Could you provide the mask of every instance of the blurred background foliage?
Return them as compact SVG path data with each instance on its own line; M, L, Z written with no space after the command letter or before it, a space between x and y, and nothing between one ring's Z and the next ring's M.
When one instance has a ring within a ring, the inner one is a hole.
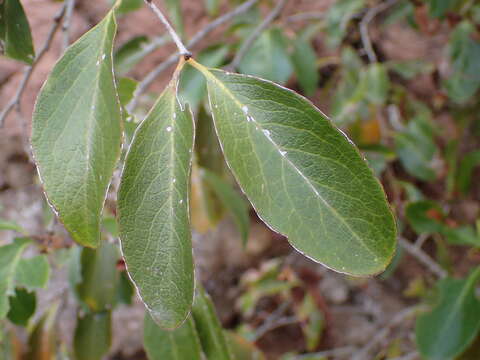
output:
M4 139L0 179L0 216L0 359L147 359L168 359L173 350L183 352L184 358L195 359L202 350L208 359L480 359L480 302L478 296L480 266L480 2L473 0L390 0L272 1L260 0L194 49L194 57L205 66L225 68L271 80L305 95L357 144L386 191L397 220L400 236L396 257L388 269L377 277L363 280L335 274L295 254L283 238L264 227L239 190L225 164L213 128L203 76L187 66L181 77L179 99L190 104L197 117L197 134L191 187L191 217L198 276L214 303L201 291L193 311L194 318L173 333L165 333L146 316L143 342L137 334L126 348L131 333L141 333L143 311L128 277L118 247L114 197L109 196L103 225L104 243L97 251L75 246L45 204L27 152L22 146L13 151ZM170 39L158 30L132 33L120 24L133 17L137 24L149 16L140 0L122 0L117 12L121 30L114 57L119 94L124 111L126 144L158 93L155 85L146 93L141 81L171 54ZM14 60L1 60L7 75L1 77L2 107L14 92L8 85L19 71L18 62L32 63L34 48L28 22L34 37L43 6L62 6L52 1L21 1L27 11L7 6L12 0L0 3L0 36L4 55ZM197 23L205 24L241 4L239 0L164 0L161 4L179 33L188 41L198 30ZM93 23L111 3L94 4L71 0L73 13ZM22 30L13 33L28 42L23 48L5 46L12 10L19 17ZM35 189L27 194L44 204L24 217L16 217L12 197L22 213L26 206L18 198L26 187ZM21 175L32 180L23 185L14 184ZM222 344L210 344L213 333ZM39 219L36 226L30 225L31 217ZM21 144L29 133L20 133ZM145 60L159 54L153 63ZM29 164L24 171L12 170ZM215 345L223 349L215 355ZM154 349L166 350L161 356ZM18 114L10 123L21 119Z

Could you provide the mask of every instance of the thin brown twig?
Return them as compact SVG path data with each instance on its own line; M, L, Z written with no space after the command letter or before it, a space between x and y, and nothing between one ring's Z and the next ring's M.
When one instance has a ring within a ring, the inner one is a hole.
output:
M362 19L359 26L362 43L365 51L371 63L377 62L377 56L373 48L369 33L368 27L371 21L380 13L384 11L397 2L397 0L388 0L369 9L365 15Z
M66 1L66 6L65 15L63 21L62 29L63 35L63 49L65 50L70 44L70 28L71 20L75 6L75 0L70 0Z
M248 0L229 12L219 17L207 25L201 30L195 34L187 44L187 48L192 48L207 36L211 32L220 26L236 17L237 16L249 10L253 6L260 0ZM139 84L135 92L134 97L127 108L128 112L132 112L138 104L139 98L150 86L157 77L164 71L177 62L179 53L172 55L163 62L161 63L149 73L147 75Z
M440 267L440 265L435 262L431 257L418 247L411 243L403 237L399 237L399 243L409 254L413 256L428 268L429 270L440 278L444 278L449 274L445 270Z
M54 17L54 23L51 28L47 36L45 43L41 49L37 54L35 59L32 65L25 68L23 77L20 84L17 89L16 93L3 110L0 114L0 128L2 128L5 120L9 113L15 108L20 112L20 106L21 98L26 88L27 84L30 79L33 72L36 66L47 51L49 50L55 34L61 26L61 21L65 13L67 4L66 1L62 6L58 13Z
M276 18L280 15L288 0L278 0L277 4L272 10L265 18L252 32L249 36L243 43L232 61L226 68L233 70L237 68L244 57L251 48L260 35L267 29Z
M376 334L360 351L358 351L352 359L355 360L361 360L370 359L369 355L372 350L383 341L386 339L389 333L392 328L398 325L413 315L421 309L421 306L415 305L404 309L396 315L379 331Z
M144 1L156 15L165 27L176 45L179 51L179 55L187 57L191 57L191 53L183 43L180 37L159 8L155 4L152 0L144 0Z

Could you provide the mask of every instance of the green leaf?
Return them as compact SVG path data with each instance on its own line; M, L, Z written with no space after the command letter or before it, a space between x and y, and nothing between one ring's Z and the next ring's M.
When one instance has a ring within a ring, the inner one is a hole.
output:
M160 328L153 320L147 311L144 321L144 346L149 360L162 360L166 359L187 360L198 360L202 359L201 354L201 349L200 344L193 320L191 316L177 329L168 331Z
M455 7L455 5L460 1L456 0L430 0L428 1L429 13L431 17L434 17L439 18L443 18L447 12Z
M188 315L192 303L194 281L190 226L189 221L189 205L188 190L193 143L194 125L190 110L182 108L176 96L175 81L172 81L159 98L146 118L137 129L126 159L118 196L118 220L123 253L129 274L136 285L140 296L156 322L163 328L174 328L180 325Z
M217 16L219 12L220 4L220 0L205 0L205 4L207 11L208 15L212 17L213 16Z
M438 282L439 299L438 303L432 310L421 315L417 318L416 327L416 339L420 353L428 359L442 360L450 359L463 352L474 339L480 329L480 303L475 294L475 286L480 276L480 268L478 268L466 279L458 279L446 278Z
M124 14L135 11L139 9L143 6L143 0L121 0L119 5L116 11L120 14ZM115 0L111 1L115 4Z
M357 13L364 5L364 0L344 0L342 1L336 1L330 8L325 16L326 20L327 45L332 48L337 47L342 41L346 33L349 22L355 13Z
M34 292L30 292L24 289L18 288L15 291L15 295L9 298L10 308L9 312L7 315L8 319L13 323L20 326L27 326L29 318L34 314L36 307L36 296Z
M229 332L225 331L225 335L229 344L235 359L236 360L264 360L266 359L263 353L252 343L248 341L242 337L233 332Z
M392 258L395 247L395 223L384 194L380 185L355 147L340 131L333 127L328 118L303 97L277 85L260 79L206 68L197 63L193 62L206 75L210 101L216 129L227 161L238 182L261 218L275 230L289 237L291 244L302 253L338 271L356 275L365 275L377 273L384 269Z
M21 226L14 222L9 221L2 219L0 219L0 231L3 230L10 230L15 231L19 233L25 233L24 229Z
M111 311L105 311L98 313L89 313L82 317L78 317L74 337L74 352L76 360L100 360L109 350L111 343Z
M114 54L114 66L116 74L123 75L127 73L142 59L144 55L141 50L149 43L149 39L145 36L138 36L131 39L117 49Z
M55 66L38 97L33 117L31 142L38 170L47 196L51 205L75 241L85 246L94 247L98 246L100 239L100 218L108 187L120 153L121 137L121 112L115 88L112 67L112 49L116 26L114 15L111 11L100 23L84 35L69 48Z
M46 255L39 255L31 258L20 259L20 260L16 269L15 280L17 286L25 287L30 290L38 288L46 288L50 275L50 266Z
M83 248L81 256L81 281L76 287L79 298L93 311L102 311L112 307L115 300L117 290L118 274L116 269L116 265L119 258L119 253L117 245L103 241L100 246L96 249Z
M4 55L13 59L22 61L28 64L32 64L35 56L30 28L28 21L23 8L19 0L4 0L0 5L0 39L3 43L4 51Z
M132 79L124 77L123 77L119 79L117 90L118 88L118 93L120 104L125 107L129 102L133 99L134 93L138 85L138 82Z
M200 173L200 168L205 168L219 174L224 174L226 165L223 156L215 131L212 119L203 107L201 107L196 118L195 141L195 162L192 167L190 208L191 210L191 220L193 228L200 233L204 233L214 227L220 220L224 214L224 209L214 190L208 184L203 178Z
M461 160L458 171L457 178L457 184L458 188L461 192L465 194L470 190L470 186L472 177L472 173L475 167L480 165L480 150L476 150L465 154Z
M24 360L35 360L44 359L46 360L55 359L57 348L57 334L56 329L57 321L56 323L59 306L59 302L53 304L35 325L28 339L28 353L25 355Z
M233 360L234 358L224 332L215 311L214 306L209 296L208 296L200 285L196 291L194 304L192 310L192 314L195 321L195 325L201 342L203 351L207 359L212 360Z
M407 220L417 234L441 232L443 225L440 221L444 216L443 211L438 203L428 200L412 202L408 204L405 211Z
M181 0L165 0L165 5L167 9L168 14L171 20L173 26L180 36L183 37L184 31L183 17L182 15Z
M308 40L298 36L294 43L294 50L292 56L292 60L299 83L306 96L313 96L318 86L319 78L317 67L317 56L312 46Z
M480 87L480 63L478 60L480 57L480 42L473 39L472 34L475 30L474 25L467 21L462 21L455 29L452 33L449 45L449 53L454 71L452 75L446 80L445 85L448 93L452 100L458 103L462 104L470 100Z
M390 84L388 76L387 71L383 65L378 63L375 63L368 66L365 75L365 84L366 90L365 94L367 99L372 103L376 105L383 105L386 101L388 94Z
M20 257L26 247L30 242L30 240L22 237L11 244L2 246L0 248L0 319L4 318L7 314L9 310L9 305L8 296L13 294L14 288L14 278L17 265L20 260Z
M117 286L117 292L116 299L118 303L120 303L128 305L132 305L132 301L135 291L134 287L129 278L125 270L120 273L118 288Z
M238 229L241 235L242 241L245 246L247 242L250 224L249 217L249 207L242 196L239 195L231 185L214 173L206 169L201 169L202 176L221 201L223 205L232 215Z
M184 103L188 103L195 111L204 98L206 93L205 80L201 74L189 65L187 64L181 73L179 87L179 97ZM218 67L223 64L229 50L228 46L221 45L223 46L213 46L199 53L197 57L202 64L211 67Z
M287 46L284 36L280 28L272 28L262 33L247 53L246 53L239 66L240 71L243 73L260 77L282 84L286 83L290 77L293 71L293 66L286 48Z
M422 60L406 60L404 61L390 61L386 63L387 67L401 76L406 79L411 80L416 76L425 73L429 73L433 71L434 67L432 63L426 62Z
M410 120L405 130L401 132L396 133L394 137L396 151L402 164L410 174L424 181L431 181L435 179L436 175L433 165L434 156L437 149L433 139L433 130L429 120L422 116L416 116Z

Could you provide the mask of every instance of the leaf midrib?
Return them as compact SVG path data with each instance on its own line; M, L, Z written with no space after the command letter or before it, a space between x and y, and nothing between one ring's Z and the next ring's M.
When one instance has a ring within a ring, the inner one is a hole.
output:
M262 131L263 136L265 136L274 146L277 150L280 156L303 178L314 193L326 206L342 223L349 231L367 251L373 256L377 257L378 255L372 251L369 247L350 226L340 214L322 197L318 191L311 182L291 161L287 156L282 156L280 153L280 147L270 138L264 135ZM222 82L205 67L202 72L207 76L207 78L216 83L233 101L238 107L240 111L243 111L244 104L242 104ZM256 121L253 117L251 117L256 125L263 129L262 125Z

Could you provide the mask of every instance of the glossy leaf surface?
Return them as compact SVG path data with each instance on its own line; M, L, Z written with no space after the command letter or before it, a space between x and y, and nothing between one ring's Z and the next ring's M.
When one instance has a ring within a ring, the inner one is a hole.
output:
M144 321L144 346L149 360L162 360L166 359L187 360L198 360L202 359L201 354L201 347L192 317L189 317L181 326L174 330L165 330L159 327L153 320L147 312Z
M216 128L226 159L240 185L261 218L275 230L289 237L291 244L302 253L337 271L357 275L365 275L377 273L383 270L392 258L395 247L395 224L382 188L353 144L339 130L332 126L328 118L303 97L268 81L206 68L195 63L207 78L209 95Z
M475 294L475 287L480 277L480 268L478 268L466 279L455 279L449 278L441 280L438 285L439 295L440 298L438 304L429 312L423 314L418 317L415 330L418 347L422 355L429 359L441 360L442 359L450 359L463 352L474 339L480 329L480 302Z
M100 217L110 180L120 153L121 135L121 113L114 82L112 66L112 49L116 26L112 11L96 26L71 46L55 66L38 97L33 117L32 132L32 147L38 170L50 203L75 241L85 246L94 247L98 246L100 238Z
M119 192L118 201L120 238L128 272L136 285L140 295L155 321L164 328L174 328L184 321L190 310L193 297L193 265L189 215L188 191L191 160L193 148L193 122L190 111L181 107L176 96L176 90L172 82L161 95L147 117L137 129L126 159Z
M0 40L2 40L4 44L4 55L13 59L22 61L28 64L32 64L35 55L33 45L31 33L28 21L23 8L19 0L4 0L0 5Z

